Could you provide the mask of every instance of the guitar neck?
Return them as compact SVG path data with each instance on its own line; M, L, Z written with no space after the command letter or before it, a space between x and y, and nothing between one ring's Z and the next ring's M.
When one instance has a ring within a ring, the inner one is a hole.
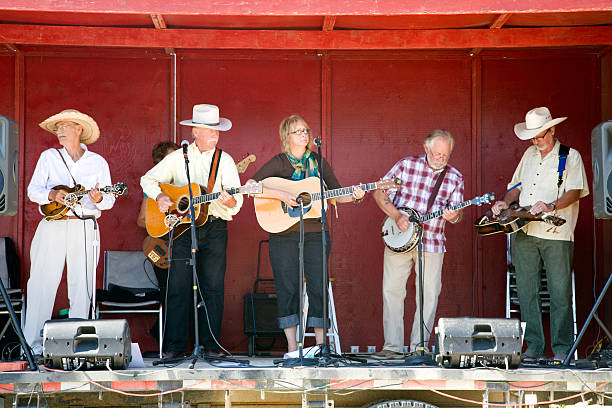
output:
M443 212L443 210L439 210L434 212L433 212L420 217L419 218L419 222L423 222L442 216ZM445 209L452 210L456 210L464 208L472 204L472 200L468 200L468 201L463 202L456 205L445 208Z
M194 198L193 203L194 201L194 205L197 205L212 201L216 199L220 196L221 192L215 192L214 193L204 194ZM226 190L231 196L240 192L240 188L231 188L227 190Z
M83 190L77 191L72 194L75 194L79 198L84 196L88 194L91 190L91 189L87 190ZM112 193L112 188L108 187L105 187L98 190L102 193Z
M356 187L358 187L365 191L374 190L378 188L376 182L371 182L373 183L368 183L356 185L353 186L324 191L324 198L326 199L339 197L352 195ZM321 200L321 194L322 193L318 192L311 195L313 200Z

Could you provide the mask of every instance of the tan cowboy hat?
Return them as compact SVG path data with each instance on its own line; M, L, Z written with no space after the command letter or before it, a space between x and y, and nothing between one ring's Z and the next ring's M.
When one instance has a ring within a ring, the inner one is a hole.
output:
M553 119L548 108L546 107L540 107L530 110L525 116L525 122L519 123L514 126L514 131L520 140L527 140L531 139L541 132L552 127L559 123L563 122L568 117L562 117Z
M94 119L89 116L74 109L67 109L48 118L39 124L40 127L56 135L56 124L61 121L68 121L76 123L82 126L83 130L80 136L80 141L85 144L90 144L95 142L99 137L100 133L99 128Z
M183 125L214 129L224 131L231 129L233 123L228 119L219 117L219 109L216 105L204 104L199 104L193 106L193 113L192 120L184 120L179 123Z

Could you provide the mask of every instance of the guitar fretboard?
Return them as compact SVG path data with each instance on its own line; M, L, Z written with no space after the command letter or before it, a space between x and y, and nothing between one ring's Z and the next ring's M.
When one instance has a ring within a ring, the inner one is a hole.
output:
M78 197L82 197L88 194L91 190L82 190L72 193L74 194ZM116 190L114 188L110 187L106 187L99 189L100 192L105 193L112 193Z
M198 196L199 197L194 197L194 205L196 205L212 201L219 197L221 193L222 192L214 192L216 193L211 193ZM232 195L240 192L240 188L231 188L227 190L226 191L231 195Z
M368 191L377 189L377 185L376 181L371 183L361 184L348 187L341 188L330 190L324 192L324 198L326 199L338 197L351 195L356 187L358 187L365 191ZM321 192L311 193L312 200L321 200Z

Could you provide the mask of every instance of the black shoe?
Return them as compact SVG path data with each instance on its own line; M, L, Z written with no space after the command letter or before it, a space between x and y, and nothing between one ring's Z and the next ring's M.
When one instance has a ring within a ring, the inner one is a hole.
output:
M216 351L208 350L204 352L204 357L215 360L213 359L221 359L226 357L226 354L221 351Z

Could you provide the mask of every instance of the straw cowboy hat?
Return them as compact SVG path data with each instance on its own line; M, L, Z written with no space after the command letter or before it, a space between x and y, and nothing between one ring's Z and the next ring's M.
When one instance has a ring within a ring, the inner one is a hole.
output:
M528 140L533 138L539 133L552 127L559 123L563 122L568 117L562 117L553 119L548 108L546 107L540 107L530 110L525 116L525 122L519 123L514 126L514 131L520 140Z
M80 136L80 141L85 144L90 144L95 142L99 137L100 133L99 128L94 119L89 116L74 109L67 109L48 118L39 124L40 127L56 135L56 123L63 121L67 121L76 123L82 126L83 130Z
M184 120L179 123L182 125L214 129L221 131L226 131L232 128L232 122L228 119L219 117L219 109L216 105L204 104L193 105L193 115L192 120Z

